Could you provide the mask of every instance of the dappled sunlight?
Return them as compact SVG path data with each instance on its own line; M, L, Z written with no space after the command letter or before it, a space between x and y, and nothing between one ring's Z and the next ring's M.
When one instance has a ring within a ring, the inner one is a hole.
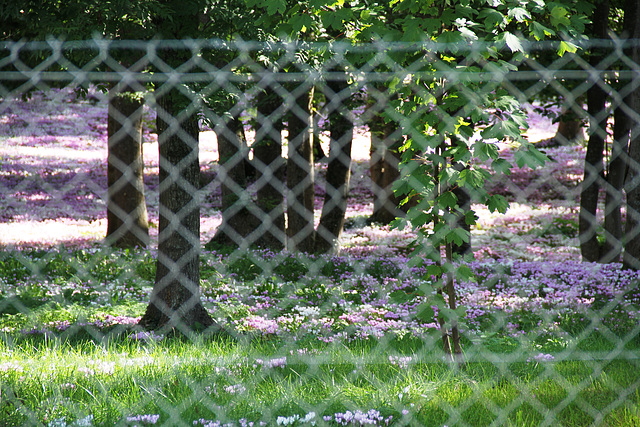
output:
M529 127L523 134L529 142L535 143L536 142L554 137L558 127L558 123L554 123L552 117L544 116L535 111L535 106L530 104L525 104L525 110L527 114L527 120ZM555 114L559 110L556 108L551 109Z
M27 137L9 138L4 142L0 136L0 155L6 159L12 159L16 162L22 162L30 157L32 163L39 161L48 161L53 160L60 163L66 163L69 167L73 166L75 162L106 161L106 143L99 146L95 146L95 141L80 137L73 137L49 139L38 139Z
M486 206L480 205L472 206L479 218L477 225L471 229L474 252L477 259L519 259L533 261L539 261L543 260L556 262L581 260L577 237L577 222L578 214L576 205L566 202L560 202L535 205L512 202L506 213L490 212Z
M106 232L106 163L107 151L106 130L107 108L105 95L91 90L87 98L82 98L67 90L44 94L37 91L28 101L13 99L0 123L0 154L4 161L0 174L0 198L5 205L0 220L0 246L8 247L69 245L74 246L100 245ZM561 219L564 232L570 234L573 221L578 217L574 202L534 203L519 200L513 201L507 214L490 213L483 205L473 206L481 219L472 231L473 251L479 259L495 258L572 260L579 256L575 237L554 229L554 221ZM367 225L365 220L373 213L373 195L369 173L370 135L368 127L360 125L354 129L352 173L346 216L347 223L341 237L342 253L368 255L394 254L406 247L415 236L408 230L395 230L387 226ZM582 177L582 159L584 147L578 146L548 148L547 153L552 161L539 171L514 168L509 185L564 186L570 191ZM216 180L218 155L216 134L205 128L200 135L200 164L207 184L202 192L203 202L201 212L201 240L204 244L211 239L222 221L220 209L220 185ZM155 114L145 106L143 156L145 167L145 193L150 223L151 245L156 245L158 217L158 146L154 126ZM555 132L555 124L528 108L530 127L526 135L530 141L542 140ZM315 223L319 221L324 194L326 162L317 164L316 206ZM320 136L324 152L329 155L328 135L324 131ZM550 176L557 180L550 184L535 183ZM512 159L512 150L505 146L502 154ZM504 191L514 191L508 185Z
M0 222L0 247L9 247L20 249L34 247L53 247L58 246L77 247L81 248L94 246L105 238L107 224L105 218L93 221L80 220L67 218L39 220L20 220L9 222Z

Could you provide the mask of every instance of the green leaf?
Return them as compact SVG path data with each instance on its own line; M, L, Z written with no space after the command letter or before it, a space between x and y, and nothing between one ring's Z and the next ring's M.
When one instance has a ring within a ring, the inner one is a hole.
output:
M549 160L547 156L532 146L530 144L526 150L520 150L514 153L514 158L518 167L522 168L526 165L533 169L537 167L542 166Z
M509 206L508 202L503 196L499 195L492 195L487 199L486 204L490 211L493 212L497 211L500 213L506 213Z
M494 170L499 173L501 173L505 175L510 175L512 166L507 160L502 158L497 158L499 159L494 160L491 165Z
M517 7L510 9L508 12L508 16L513 18L518 22L522 22L526 20L530 20L531 18L531 14L525 9L521 7Z
M309 0L309 5L312 9L317 10L322 8L335 2L330 2L327 0Z
M449 44L448 48L454 53L458 50L455 45L461 42L465 41L461 33L457 31L445 31L436 38L436 42Z
M403 20L402 24L403 36L403 41L409 41L407 42L415 41L419 41L425 39L425 35L421 25L422 21L412 16Z
M286 0L269 0L267 3L267 14L271 15L275 15L277 13L284 14L284 13L286 9Z
M505 138L505 132L503 128L503 121L497 121L489 126L481 132L481 136L486 139L497 139L499 142Z
M417 310L416 316L417 320L418 320L424 323L430 323L435 321L435 312L431 306L431 302L427 301L428 302L424 302L417 306L416 310Z
M561 41L558 48L558 54L559 56L563 56L566 52L573 53L577 52L578 46L573 43L565 41Z
M496 26L502 28L506 25L507 19L503 14L496 10L487 8L481 11L478 16L478 20L484 20L485 30L489 32L493 31Z
M474 281L475 279L475 275L469 266L465 264L460 264L457 268L456 270L456 274L459 280L464 281Z
M305 32L313 26L313 20L310 15L303 13L292 16L290 22L293 32Z
M406 219L402 218L397 218L393 220L392 220L390 224L390 228L393 229L397 229L401 230L407 227L407 223Z
M422 18L422 28L425 34L431 34L437 31L442 25L441 21L439 19L431 18Z
M454 311L460 319L465 318L467 313L467 309L466 307L461 305L461 306L456 307L456 308Z
M464 219L465 217L465 223L468 225L475 225L477 221L479 218L473 210L470 210L465 213Z
M454 228L448 233L446 237L447 243L453 243L456 245L461 246L464 242L468 242L470 240L470 236L469 232L462 228Z
M485 161L491 159L497 159L499 156L498 148L496 144L492 143L487 143L483 141L479 141L474 144L474 155L481 161ZM482 136L486 139L492 138L490 136L486 136L491 132L484 132L483 130Z
M458 179L456 181L459 186L469 188L473 188L475 189L484 187L485 182L489 179L491 175L488 171L481 169L465 169L460 172Z
M550 22L555 28L569 26L570 24L570 20L567 15L568 15L568 11L564 7L560 6L556 6L551 10L550 17Z
M463 28L459 28L459 31L462 35L464 37L471 40L478 40L478 37L475 32L474 32L470 29L466 27L461 27Z
M453 192L449 191L447 191L439 196L438 199L438 205L444 208L450 207L449 208L453 207L457 205L457 198Z
M505 32L504 34L503 32L503 37L506 44L512 52L517 52L515 51L524 52L520 39L517 36L510 32Z
M441 277L444 271L443 271L442 267L434 264L433 264L426 267L426 274L427 278L434 277Z
M400 290L390 293L389 295L391 302L398 304L404 304L412 300L416 297L416 293L410 293Z
M532 21L530 25L530 32L537 41L543 40L548 36L554 36L555 32L547 27L546 27L538 22Z

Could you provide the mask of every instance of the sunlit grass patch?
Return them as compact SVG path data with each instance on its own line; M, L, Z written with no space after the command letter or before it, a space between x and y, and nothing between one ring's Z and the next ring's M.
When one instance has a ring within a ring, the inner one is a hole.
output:
M420 269L408 268L403 258L340 257L324 258L260 251L230 258L219 252L202 253L202 298L213 317L231 333L187 339L137 330L136 323L146 306L155 273L154 255L148 251L4 251L0 257L0 331L1 412L7 425L150 425L238 425L365 425L538 425L551 417L569 425L589 425L599 422L623 426L637 422L640 382L637 310L637 274L606 266L583 264L521 263L471 263L479 281L459 284L460 298L467 308L463 338L466 363L458 368L445 363L437 324L422 325L414 319L416 301L394 302L388 295L400 289L412 289L424 275Z

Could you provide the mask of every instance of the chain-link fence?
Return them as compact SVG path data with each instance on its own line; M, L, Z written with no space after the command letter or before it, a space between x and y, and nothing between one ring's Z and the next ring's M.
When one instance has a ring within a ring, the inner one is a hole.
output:
M637 178L640 69L637 42L594 41L558 56L565 44L523 44L513 51L490 45L392 44L302 44L206 41L58 41L0 44L0 335L0 425L638 425L640 421L640 295L637 268Z

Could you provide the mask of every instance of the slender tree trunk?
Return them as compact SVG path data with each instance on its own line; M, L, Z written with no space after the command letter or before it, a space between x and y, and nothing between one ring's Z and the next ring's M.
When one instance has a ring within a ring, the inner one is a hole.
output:
M289 249L293 251L311 252L314 248L314 224L313 220L314 210L314 163L313 159L310 116L310 94L308 90L302 90L298 87L292 92L299 92L288 118L288 125L289 135L288 142L287 185L288 190L287 201L287 213L288 223L287 234L290 242Z
M464 363L458 323L458 319L451 319L451 328L448 337L448 343L444 344L445 352L448 348L448 353L450 356L452 363L456 363L460 366ZM449 271L442 280L446 280L445 287L444 286L448 299L448 305L451 310L455 310L457 307L457 295L453 273ZM445 246L445 250L447 261L449 264L453 263L453 249L451 243L447 243Z
M458 324L457 319L447 319L442 313L438 313L438 322L440 327L443 346L443 350L449 359L448 361L452 363L462 364L462 352ZM457 299L453 275L451 271L447 271L440 276L442 286L436 291L441 295L446 294L448 301L449 308L455 310L457 306ZM445 262L450 266L453 262L453 249L451 243L439 243L433 248L438 252L435 255L437 265L442 267L442 249L444 249L445 255ZM433 173L434 191L434 199L437 199L446 189L440 180L440 164L434 163ZM442 157L445 147L443 142L437 149L438 154ZM440 218L436 215L433 220L433 227L437 230ZM441 166L446 169L446 163Z
M566 145L566 144L581 138L583 134L583 125L581 121L577 120L563 120L561 119L558 124L558 128L556 134L554 138L559 145Z
M200 301L200 209L197 193L200 187L200 173L198 153L198 140L199 132L196 111L190 100L177 89L173 88L159 97L157 103L159 108L157 121L160 163L159 173L160 207L158 254L155 284L152 291L151 300L139 324L149 330L169 331L174 330L183 333L216 325Z
M282 104L282 99L269 87L258 99L257 108L260 125L256 129L256 141L253 146L254 162L258 171L258 176L256 181L257 191L257 203L260 213L260 221L259 226L256 230L256 245L280 251L286 247L285 216L284 196L285 190L284 178L285 166L282 154L282 141L281 137L282 123L282 114L279 109Z
M328 104L330 111L329 117L330 145L329 162L327 166L326 186L322 212L315 239L315 252L321 253L336 252L339 246L339 239L344 226L350 177L351 155L354 125L352 120L348 117L347 101L343 92L348 89L347 81L331 81L326 84L333 93L327 94Z
M241 123L238 117L232 117L223 129L217 132L218 149L220 158L218 175L221 183L222 211L222 223L207 246L218 245L238 247L250 246L250 242L246 242L246 237L253 231L260 221L248 207L252 203L246 190L247 180L246 166L248 149Z
M397 150L399 143L398 125L393 122L386 122L381 114L375 114L369 122L371 139L370 173L373 185L373 192L374 206L371 221L384 224L388 224L397 217L402 217L406 211L399 207L400 199L395 196L392 189L392 185L399 177L400 154Z
M149 228L144 189L144 169L142 153L142 100L133 92L129 90L122 90L117 86L112 86L109 91L108 118L107 124L108 142L108 157L107 166L108 188L107 215L107 232L105 242L109 246L121 248L146 247L149 241Z
M630 126L630 118L621 106L617 106L614 111L614 118L613 139L605 189L605 215L604 219L605 241L600 261L605 263L614 262L619 262L622 254L623 242L623 228L621 208L623 201L623 189L626 172L626 157L628 153L628 146Z
M561 109L560 115L558 119L558 126L554 140L557 145L562 146L578 140L582 140L584 137L584 133L583 124L576 114L564 105ZM574 101L578 103L582 102L578 100Z
M627 198L627 218L625 230L625 246L623 260L623 267L640 270L640 123L636 120L632 120L630 132L627 181L625 185ZM637 0L625 0L625 16L624 27L629 39L640 40L640 5ZM640 114L640 88L636 79L628 83L632 85L630 93L625 98L625 103L630 109L635 118ZM640 46L636 45L629 49L627 54L636 64L640 64Z
M606 136L606 124L608 117L606 109L607 92L599 85L603 84L598 76L598 81L593 81L587 92L587 106L590 119L590 134L585 157L584 176L581 192L579 222L579 237L582 257L584 261L594 262L600 260L600 245L597 239L597 211L598 197L604 169L603 156L604 145ZM595 38L605 38L608 27L608 0L604 0L594 15L593 20ZM596 68L603 58L602 53L592 49L589 62Z

